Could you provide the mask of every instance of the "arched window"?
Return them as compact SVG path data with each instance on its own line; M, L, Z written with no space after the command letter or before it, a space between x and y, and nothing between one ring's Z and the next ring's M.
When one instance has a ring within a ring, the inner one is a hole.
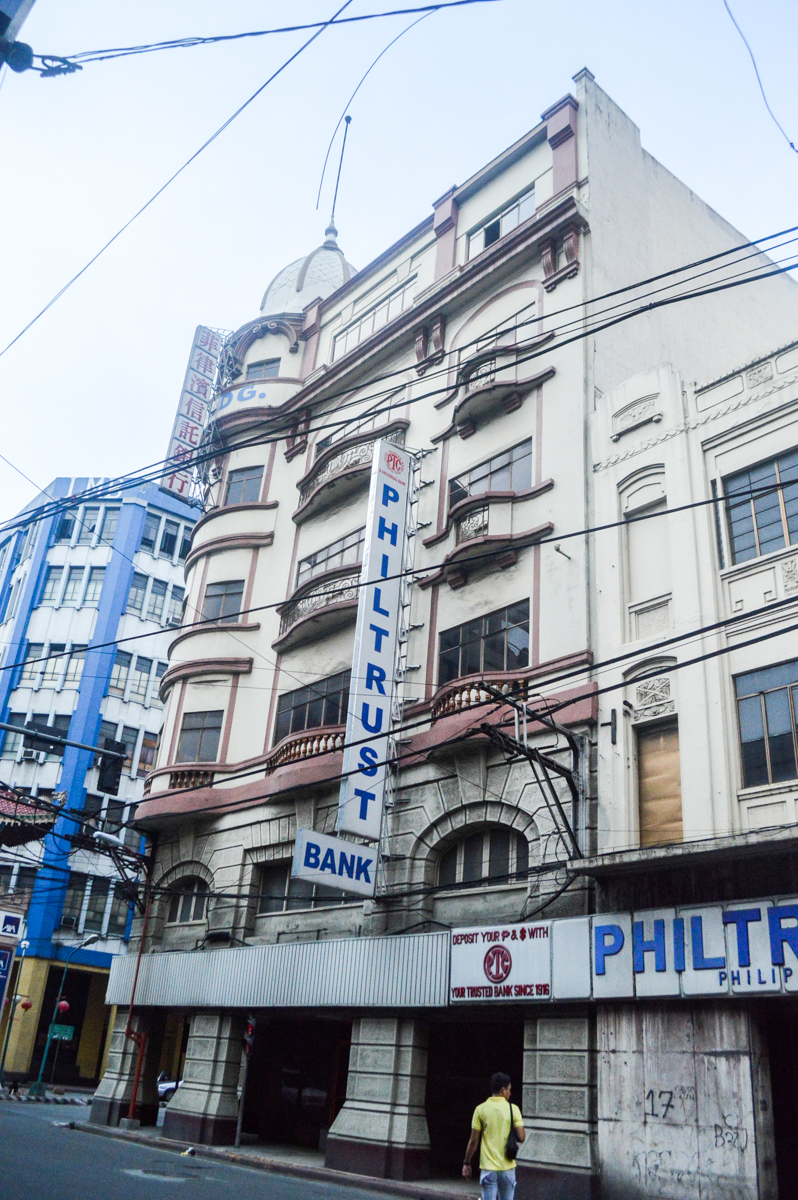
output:
M500 827L481 829L463 838L444 853L440 860L438 881L440 886L451 886L457 884L471 884L475 886L484 886L526 881L529 862L529 850L527 840L515 831Z
M208 887L203 879L196 877L186 877L169 887L169 901L166 922L172 924L178 923L182 924L201 921L205 918L208 896Z

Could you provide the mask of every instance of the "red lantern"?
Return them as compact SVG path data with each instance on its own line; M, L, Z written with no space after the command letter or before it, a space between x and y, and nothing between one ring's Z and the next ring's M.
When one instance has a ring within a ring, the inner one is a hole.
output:
M57 1006L57 1011L62 1014L66 1014L69 1010L70 1006L67 1000L61 1000Z
M32 1000L25 998L21 1003L21 1008L26 1012L32 1008L33 1004Z

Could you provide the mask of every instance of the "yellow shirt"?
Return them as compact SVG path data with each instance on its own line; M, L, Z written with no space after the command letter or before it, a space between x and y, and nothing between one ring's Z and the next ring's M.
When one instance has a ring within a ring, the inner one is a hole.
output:
M509 1160L505 1154L506 1143L510 1132L510 1108L512 1107L513 1124L516 1128L523 1126L523 1119L519 1108L515 1104L511 1105L503 1096L492 1096L475 1109L472 1120L472 1129L481 1131L480 1160L480 1169L490 1171L508 1171L515 1167L515 1160Z

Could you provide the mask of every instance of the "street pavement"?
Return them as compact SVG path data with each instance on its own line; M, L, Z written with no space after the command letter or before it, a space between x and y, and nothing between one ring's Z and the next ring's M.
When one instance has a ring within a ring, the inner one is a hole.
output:
M0 1197L4 1200L257 1200L377 1200L377 1193L341 1185L314 1182L181 1155L69 1129L67 1124L75 1109L29 1104L4 1104L0 1106Z

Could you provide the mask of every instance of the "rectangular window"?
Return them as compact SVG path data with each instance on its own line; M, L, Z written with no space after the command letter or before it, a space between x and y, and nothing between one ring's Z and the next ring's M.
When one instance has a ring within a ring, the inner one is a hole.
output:
M153 580L149 600L147 611L147 617L155 620L160 621L162 617L167 589L167 585L164 581Z
M203 609L203 620L217 620L224 623L233 623L239 621L239 614L243 604L244 580L239 580L207 584Z
M316 576L340 566L360 564L362 560L365 530L365 526L300 560L298 565L297 586Z
M119 508L114 508L106 507L104 511L100 536L102 541L107 544L112 544L116 531L120 512Z
M335 361L392 321L412 304L415 295L416 279L415 277L389 296L334 338L332 358Z
M30 685L34 683L43 664L35 660L42 659L44 652L44 644L33 643L29 643L26 652L24 663L19 680L19 685Z
M535 191L533 186L511 205L497 216L493 218L479 230L469 236L469 259L480 253L533 215L535 211Z
M72 871L69 875L61 920L62 927L73 929L77 929L82 908L88 878L86 874Z
M177 752L177 762L212 762L216 760L223 718L223 710L189 713L184 715Z
M131 612L142 613L147 583L147 576L138 572L133 575L127 602L126 611Z
M40 604L45 605L54 605L57 601L63 574L63 567L48 566Z
M162 707L159 692L160 681L165 673L167 668L168 664L164 662L159 662L156 667L155 676L155 685L150 702L152 706Z
M185 595L185 590L173 584L170 597L167 621L170 626L180 626L182 619L183 602Z
M78 519L78 528L77 545L90 545L94 538L97 528L100 510L99 507L87 506L82 509Z
M123 769L128 772L132 771L139 731L137 728L124 726L122 731L121 740L125 746L126 757L123 765Z
M108 936L123 937L126 931L129 914L132 903L117 891L115 891L113 897L107 930Z
M8 620L14 617L16 610L17 602L21 587L21 580L17 578L12 587L8 608L5 619Z
M796 720L798 716L798 659L786 663L738 676L735 680L738 710L743 777L743 787L753 787L798 778L798 743L796 739Z
M528 439L515 447L496 456L465 473L449 481L449 503L451 507L470 496L482 494L486 492L519 492L530 488L532 477L532 440Z
M246 379L259 379L272 378L279 375L280 365L280 358L276 359L270 359L248 364L246 371Z
M253 466L230 471L228 478L225 504L230 505L244 503L257 503L260 497L264 466Z
M68 659L66 672L64 681L66 686L77 686L80 680L84 665L87 651L87 646L72 645Z
M154 554L161 520L160 516L153 512L148 511L146 515L140 544L140 548L148 551L152 554Z
M160 554L162 557L173 558L177 547L177 542L179 530L178 523L167 519L164 523L164 527L160 545Z
M46 686L52 686L57 683L63 670L65 657L64 652L66 648L65 644L50 643L48 650L48 655L47 660L44 664L43 683Z
M116 741L117 735L117 722L102 720L95 744L99 747L103 749L106 741ZM100 755L95 755L94 766L100 766Z
M105 567L91 567L89 573L89 578L83 603L88 606L97 606L101 595L106 569Z
M103 796L91 793L87 793L82 812L83 821L88 824L94 829L99 828L100 822L100 816L103 805Z
M125 802L109 797L105 811L103 824L105 831L119 835L121 831L124 816Z
M476 674L522 670L529 665L529 601L525 600L441 633L439 663L439 686L460 677Z
M75 516L72 514L64 514L61 518L57 526L55 538L55 544L66 544L71 542L72 537L75 525Z
M681 842L683 835L678 723L674 721L662 724L638 726L636 730L640 843L641 847Z
M94 877L91 882L91 886L84 924L84 930L97 932L101 931L106 910L111 880Z
M145 702L153 660L139 656L136 660L131 686L128 695L129 700L137 700L141 702Z
M278 742L288 735L308 729L343 724L346 719L351 671L346 671L316 682L312 685L285 693L279 697L274 742Z
M4 731L3 736L2 758L16 758L18 750L22 741L22 735L8 731ZM25 714L9 712L7 719L7 724L22 726L25 724Z
M109 693L120 696L123 695L129 674L132 658L131 654L120 650L117 650L109 684Z
M192 527L188 526L184 526L181 533L180 548L178 556L178 561L183 562L187 557L191 547L191 541Z
M84 571L84 567L70 567L68 573L66 586L62 600L62 604L66 606L75 606L78 602L81 593L83 581Z
M29 724L45 731L50 734L64 738L68 737L71 716L65 714L55 715L51 726L47 714L32 714ZM46 751L48 760L63 758L65 746L55 744L52 750Z
M140 778L144 777L154 769L155 760L158 746L158 735L145 732L142 740L137 771L137 776Z
M290 862L276 862L262 865L259 872L258 915L263 915L291 910L327 907L359 900L356 895L309 883L304 880L292 879L290 873Z
M740 563L781 549L786 546L798 543L798 449L728 477L724 482L727 515L733 562Z

